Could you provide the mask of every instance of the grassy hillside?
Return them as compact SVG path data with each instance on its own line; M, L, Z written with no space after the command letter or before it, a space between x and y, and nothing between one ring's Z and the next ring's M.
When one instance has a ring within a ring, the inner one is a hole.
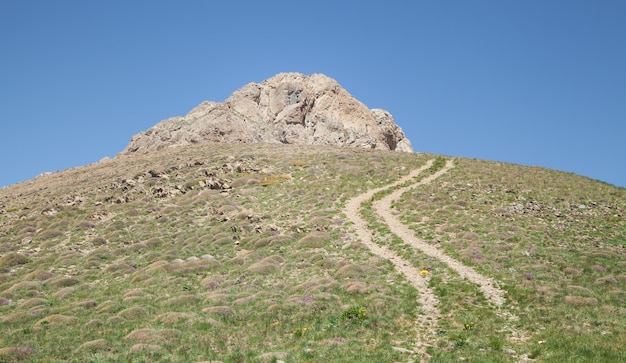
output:
M415 331L417 291L388 262L375 256L359 242L342 211L347 200L370 189L387 185L436 157L432 155L336 148L322 148L276 145L231 145L218 144L173 149L153 154L119 158L44 176L0 190L0 361L148 362L215 361L229 362L316 361L349 362L404 362L425 359L412 351L416 340L426 332ZM626 299L626 190L571 174L532 167L456 158L454 168L434 181L405 193L393 206L404 223L451 256L497 280L508 296L504 309L520 319L505 322L473 286L436 261L407 246L394 237L367 205L362 214L370 223L375 242L389 246L418 267L430 270L430 285L439 298L442 315L428 357L433 361L563 361L625 361Z

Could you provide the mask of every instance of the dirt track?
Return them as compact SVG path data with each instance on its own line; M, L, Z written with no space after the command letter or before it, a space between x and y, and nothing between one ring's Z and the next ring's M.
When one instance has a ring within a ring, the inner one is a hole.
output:
M415 351L422 354L422 358L426 358L425 347L434 344L437 322L440 316L437 297L428 284L428 277L422 277L418 268L413 267L412 263L404 259L391 250L372 241L372 234L367 225L360 215L361 206L363 202L370 201L375 194L383 190L397 187L429 169L433 165L433 160L429 160L426 164L397 181L386 186L370 190L348 201L344 210L346 215L354 224L355 232L361 241L375 254L390 261L401 274L417 289L419 294L418 301L420 311L416 322L417 338ZM392 201L399 198L402 194L413 188L430 183L454 167L453 161L448 160L443 168L431 175L408 186L395 189L392 193L373 203L374 210L388 226L391 231L406 243L419 250L425 254L439 260L468 280L476 284L488 300L498 308L505 302L504 291L497 287L494 280L482 275L472 268L452 258L427 242L416 237L412 231L397 218L391 208ZM511 314L499 310L498 314L514 319Z

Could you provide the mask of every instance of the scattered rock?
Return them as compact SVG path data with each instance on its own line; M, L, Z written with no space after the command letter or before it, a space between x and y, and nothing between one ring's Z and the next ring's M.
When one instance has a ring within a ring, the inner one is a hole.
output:
M509 348L505 348L503 349L503 353L504 353L508 355L515 355L518 353L514 350Z
M391 349L398 352L408 354L414 354L416 353L412 350L407 349L399 347L392 346Z

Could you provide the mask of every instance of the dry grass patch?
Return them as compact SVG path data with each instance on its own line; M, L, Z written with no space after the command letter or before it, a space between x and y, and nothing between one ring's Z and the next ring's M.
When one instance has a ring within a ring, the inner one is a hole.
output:
M210 306L212 307L207 307L202 309L202 312L206 314L213 315L217 315L222 316L234 314L234 309L228 306Z
M182 323L185 323L186 325L190 325L198 319L198 315L194 313L184 312L168 312L157 315L153 320L155 322L170 325Z
M590 306L596 305L598 304L598 300L596 298L590 297L575 296L567 295L569 296L565 296L564 301L567 304L577 306L592 305Z
M177 306L196 302L201 300L203 298L199 295L193 294L183 294L181 295L169 298L165 300L164 299L164 304L170 306Z
M219 292L213 292L206 295L204 300L203 301L203 302L208 303L218 303L223 304L227 302L233 296L230 294L226 293L218 291Z
M292 178L291 174L283 174L281 175L264 175L260 176L258 184L262 186L268 186L285 183L286 182L291 180Z
M9 252L0 258L0 267L11 267L28 263L31 259L27 256L20 253L14 252Z
M76 285L82 282L78 279L73 277L69 277L59 276L60 277L56 277L48 279L44 282L44 285L48 286L57 287L67 287Z
M285 259L280 256L270 256L264 258L260 261L254 263L247 268L248 271L261 274L267 274L277 270L281 263L283 263Z
M152 275L140 273L133 276L130 282L133 283L140 283L146 285L148 285L155 281L155 280Z
M341 286L342 288L343 289L349 293L357 293L364 294L369 292L375 289L374 287L369 286L365 283L360 281L351 281L347 283L346 283Z
M196 273L213 268L217 267L221 264L215 259L196 259L189 260L180 262L180 261L173 262L165 266L164 265L165 270L171 273L176 274L183 274Z
M306 248L322 248L327 242L330 237L329 233L323 232L314 232L300 239L297 243L298 246Z
M54 229L49 229L51 230L46 230L42 231L36 235L37 240L47 241L58 237L64 236L64 232Z
M337 281L331 278L314 278L294 286L292 289L294 291L301 291L307 293L309 293L333 287L337 285Z
M568 290L574 291L585 294L589 295L593 295L594 294L593 291L587 288L582 286L570 285L569 287L568 285Z
M0 348L0 361L5 362L17 362L28 359L32 355L37 353L37 350L30 347L16 346L14 347L8 347Z
M242 265L250 261L257 261L263 258L262 257L258 252L257 252L243 249L237 251L235 257L231 258L228 262L232 264Z
M62 300L73 294L76 288L74 287L65 287L63 288L52 294L52 295L55 299Z
M124 299L131 298L150 298L153 296L142 289L132 289L124 294L123 297Z
M53 277L56 275L50 272L38 269L36 270L31 272L27 274L23 277L23 280L35 280L44 281Z
M36 296L40 295L39 289L42 287L42 283L38 281L22 281L14 284L10 287L7 290L3 291L1 295L7 298L14 298L21 297Z
M335 275L339 278L346 278L365 277L371 272L371 268L369 266L350 264L348 264L336 270Z
M144 272L149 273L153 273L161 271L166 271L166 266L170 265L168 261L160 260L153 262L148 266L144 269Z
M139 343L151 344L172 342L176 339L181 335L181 331L176 329L164 329L142 328L133 330L133 331L124 337L125 340L127 340Z
M99 304L96 308L97 311L103 313L108 313L119 310L119 308L121 305L118 301L107 300Z
M139 306L134 306L125 309L118 312L117 316L121 317L127 320L136 320L143 319L149 316L149 312L146 308Z
M99 304L96 300L92 300L90 299L88 300L84 300L75 302L71 304L72 309L73 308L81 308L88 309L97 307Z
M597 279L595 280L595 284L603 285L612 284L618 284L619 280L615 277L610 275L609 276L605 276Z
M207 277L206 277L200 282L200 286L205 289L215 289L219 287L220 283L215 277L209 276Z
M82 344L73 352L78 353L80 353L85 351L89 352L106 351L110 350L111 348L110 344L105 341L107 340L101 339L97 339L95 340L89 341Z
M23 324L37 319L44 314L45 309L35 309L28 311L20 311L14 312L7 314L0 318L0 321L4 324Z
M32 298L25 301L16 308L19 309L29 309L36 306L41 306L45 305L48 300L41 298Z
M102 272L110 274L114 276L119 275L135 273L136 269L133 262L121 262L119 263L114 263L107 266Z
M35 328L45 328L59 326L68 325L76 322L77 318L72 316L68 316L60 314L53 314L37 321L34 325Z

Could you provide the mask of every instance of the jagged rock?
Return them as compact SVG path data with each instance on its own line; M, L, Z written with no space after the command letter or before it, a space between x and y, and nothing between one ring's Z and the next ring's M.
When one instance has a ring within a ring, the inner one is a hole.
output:
M122 154L153 151L169 147L201 143L225 142L234 143L275 143L317 145L344 145L365 148L413 152L410 142L388 112L380 109L371 110L352 96L334 80L322 74L305 75L297 73L281 73L259 84L251 83L234 92L228 99L220 103L205 101L189 112L186 116L167 119L147 130L134 136Z

